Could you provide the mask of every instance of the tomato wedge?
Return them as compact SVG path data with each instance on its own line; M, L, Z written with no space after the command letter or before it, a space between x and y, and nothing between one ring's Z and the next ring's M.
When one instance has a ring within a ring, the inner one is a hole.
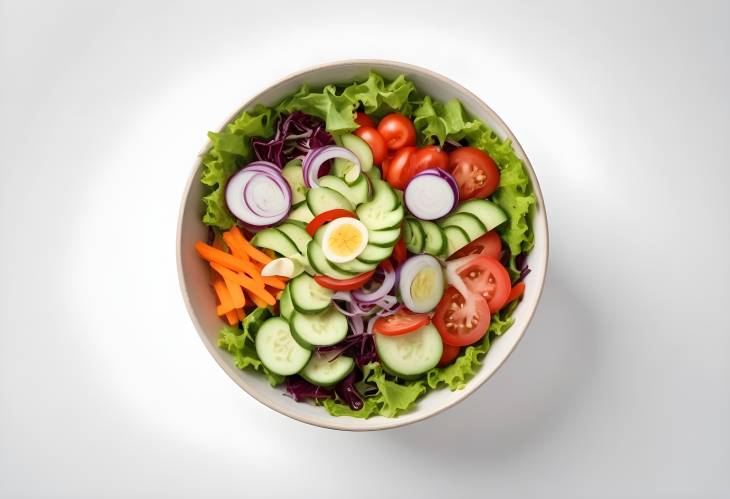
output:
M494 161L485 153L473 147L461 147L449 153L449 170L454 177L459 187L460 199L462 201L473 198L481 198L489 196L497 189L500 179L500 173Z
M401 236L396 244L393 249L392 257L398 265L402 264L407 258L407 250L404 242Z
M344 217L357 218L356 214L348 210L342 209L334 209L322 213L318 215L311 221L307 225L305 229L312 238L317 230L324 224L333 220Z
M408 175L410 170L410 163L414 153L418 150L413 146L406 146L397 151L389 162L387 174L385 178L390 185L397 189L403 190L410 179Z
M321 275L314 276L314 280L321 286L336 291L349 291L359 289L370 280L375 272L375 270L347 279L343 280L335 279L327 276Z
M492 230L462 248L447 259L452 260L471 255L481 255L488 256L499 259L502 249L502 240L496 230Z
M470 290L482 296L487 302L491 313L497 313L506 303L511 290L511 281L508 272L502 264L494 258L486 256L479 256L457 269L458 273Z
M376 333L391 336L395 336L404 334L415 331L425 326L429 323L429 318L427 314L416 314L405 308L401 308L398 312L390 316L378 318L374 324L373 329Z
M439 332L445 345L458 346L467 346L480 340L487 332L491 319L489 308L486 301L480 296L476 294L471 294L466 298L459 293L454 287L450 286L445 292L435 311L432 321ZM466 317L465 310L472 308L475 314L470 317Z
M506 303L509 303L521 297L525 290L525 283L521 282L513 286L507 299Z
M452 363L459 355L461 351L461 347L444 344L441 358L438 364L439 367L443 367Z
M363 126L367 126L375 128L375 125L373 121L369 116L362 112L356 112L356 116L355 116L354 120L358 125Z

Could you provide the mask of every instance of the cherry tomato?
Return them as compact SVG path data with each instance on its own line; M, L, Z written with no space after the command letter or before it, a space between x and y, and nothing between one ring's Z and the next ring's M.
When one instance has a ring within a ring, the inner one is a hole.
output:
M394 246L392 255L394 260L396 261L398 265L402 264L407 258L407 250L404 242L401 236L398 240L395 246Z
M489 196L497 189L500 179L499 171L493 160L485 153L473 147L461 147L449 153L449 170L454 177L459 187L460 201L472 198L483 198Z
M406 146L414 146L416 143L416 131L414 125L408 118L401 114L396 113L392 113L385 116L379 123L377 129L386 142L388 148L392 150L397 150Z
M307 225L305 229L312 238L316 232L323 224L339 218L348 217L353 218L357 218L356 214L348 210L342 209L334 209L322 213L317 216L311 221Z
M449 155L438 146L429 145L421 148L413 155L408 176L411 178L425 169L434 168L439 168L444 170L448 170L449 160Z
M481 295L487 302L491 313L497 313L506 303L511 290L511 283L509 275L505 268L497 259L486 256L478 256L457 270L468 288L472 291Z
M496 230L492 230L462 248L447 259L452 260L471 255L481 255L488 256L499 259L502 249L502 240Z
M379 166L385 158L387 154L388 149L385 141L378 131L374 127L368 126L362 126L353 133L368 143L373 154L373 163Z
M397 151L389 162L386 180L392 187L403 190L410 179L408 172L410 168L410 161L417 148L413 146L408 146L402 148Z
M391 155L387 155L385 159L382 162L380 166L381 168L381 177L382 179L386 179L389 168L390 162L391 161L393 156Z
M459 356L461 349L460 347L446 344L443 344L443 350L441 358L438 364L439 367L443 367L450 364Z
M481 339L487 332L491 319L489 308L486 301L479 294L470 294L465 298L455 288L450 286L445 292L435 311L432 321L439 332L445 345L460 346L470 345ZM469 310L474 313L470 316L466 315Z
M513 286L507 299L506 303L509 303L521 297L525 290L525 283L521 282Z
M415 331L425 326L429 323L429 318L427 314L416 314L402 307L398 312L390 316L378 318L374 324L373 329L376 333L391 336L400 335Z
M367 282L371 279L375 272L375 270L347 279L343 280L336 279L323 275L318 275L314 276L314 280L321 286L336 291L349 291L359 289Z
M369 116L362 112L356 112L356 115L354 120L358 125L363 126L367 126L375 128L375 125L373 121Z

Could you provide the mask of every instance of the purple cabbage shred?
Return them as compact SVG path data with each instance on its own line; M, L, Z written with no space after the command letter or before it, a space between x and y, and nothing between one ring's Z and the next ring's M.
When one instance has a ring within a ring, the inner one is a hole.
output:
M355 386L355 384L359 371L353 370L347 377L335 386L335 391L338 397L344 402L348 404L350 408L356 411L362 409L364 404L360 395Z
M295 401L299 402L308 398L317 400L318 399L326 399L332 396L331 390L312 384L298 376L289 376L286 381L286 389Z
M310 150L335 143L331 135L326 131L324 122L299 110L288 115L281 116L277 124L276 132L273 138L265 140L256 138L252 139L251 144L254 155L257 160L267 161L282 167L289 161L296 158L305 156Z
M316 350L320 352L337 352L337 356L344 355L352 357L360 368L371 362L379 361L377 354L374 338L372 334L363 333L363 334L347 336L344 340L334 345L325 347L320 347Z

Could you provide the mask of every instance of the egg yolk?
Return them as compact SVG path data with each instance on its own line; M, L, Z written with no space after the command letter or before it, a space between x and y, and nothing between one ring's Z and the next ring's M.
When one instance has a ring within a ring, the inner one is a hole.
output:
M418 273L413 280L411 286L411 295L414 300L417 301L429 298L432 292L436 279L435 271L430 268L425 268Z
M350 255L358 249L362 242L363 238L359 230L351 225L344 224L333 231L328 241L329 248L335 255L343 257Z

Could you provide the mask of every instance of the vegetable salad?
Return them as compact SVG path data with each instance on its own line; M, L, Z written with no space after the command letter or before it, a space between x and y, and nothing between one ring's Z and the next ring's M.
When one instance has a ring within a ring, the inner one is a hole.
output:
M366 418L376 415L395 417L413 407L429 390L440 388L461 389L477 371L492 342L513 324L512 314L525 289L526 257L534 243L529 217L536 201L525 169L509 142L498 137L486 124L467 115L458 100L441 103L423 95L402 75L389 82L372 71L365 81L313 89L306 84L273 108L259 106L240 115L220 132L209 133L212 146L203 158L202 182L209 188L205 196L203 222L211 228L209 240L196 243L197 254L209 263L217 314L228 324L220 329L219 346L229 352L238 368L256 370L297 401L316 403L333 415Z

